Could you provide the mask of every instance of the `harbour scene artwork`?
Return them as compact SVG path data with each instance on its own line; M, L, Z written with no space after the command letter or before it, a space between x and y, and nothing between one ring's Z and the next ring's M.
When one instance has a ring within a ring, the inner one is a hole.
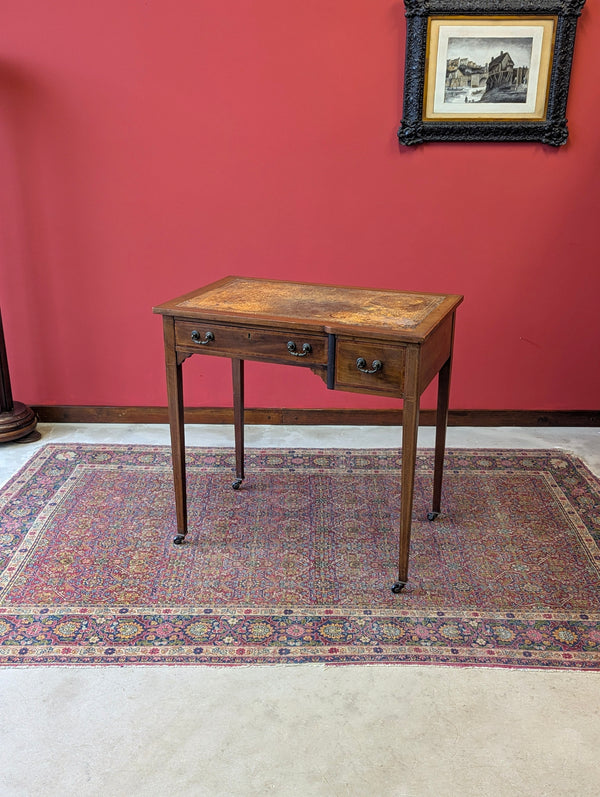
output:
M444 102L467 104L526 103L533 46L533 37L496 37L450 36L448 40L444 97Z

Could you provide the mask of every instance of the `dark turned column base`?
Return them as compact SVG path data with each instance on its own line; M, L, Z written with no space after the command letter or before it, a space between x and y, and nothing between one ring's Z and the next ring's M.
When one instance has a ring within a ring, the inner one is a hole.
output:
M37 417L31 408L19 402L14 402L12 410L7 412L0 412L0 443L18 440L24 442L33 442L41 437L40 433L34 431L37 424Z

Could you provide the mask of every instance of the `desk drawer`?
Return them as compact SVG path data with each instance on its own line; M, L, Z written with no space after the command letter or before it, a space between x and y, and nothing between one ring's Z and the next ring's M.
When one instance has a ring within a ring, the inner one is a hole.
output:
M313 366L318 365L327 366L327 335L321 335L294 330L271 330L262 328L230 325L206 321L175 320L176 349L205 354L281 362L297 365Z
M376 393L401 397L404 391L404 378L406 347L399 344L372 341L366 342L360 339L338 338L336 344L335 388L357 392Z

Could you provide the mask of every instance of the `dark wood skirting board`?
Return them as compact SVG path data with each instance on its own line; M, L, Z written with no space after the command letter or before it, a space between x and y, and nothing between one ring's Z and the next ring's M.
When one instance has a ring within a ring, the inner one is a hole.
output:
M245 423L255 425L335 425L380 426L402 424L402 409L306 409L248 408L245 412ZM599 427L600 423L600 410L450 410L448 424L454 426ZM119 406L53 406L45 405L32 407L40 422L61 423L168 423L167 407ZM185 408L185 423L233 424L233 412L232 408L205 407L201 408ZM422 410L420 414L420 426L435 426L435 410Z

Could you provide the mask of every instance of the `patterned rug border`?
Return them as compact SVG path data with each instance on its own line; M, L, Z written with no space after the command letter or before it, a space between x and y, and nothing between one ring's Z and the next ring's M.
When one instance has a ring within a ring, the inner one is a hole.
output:
M600 670L600 613L541 611L504 612L446 609L375 609L326 606L164 606L0 606L0 665L202 665L313 663L341 664L400 663L551 669ZM446 460L447 473L471 458L483 469L550 471L560 485L578 478L576 489L570 489L569 508L586 527L596 547L590 554L598 569L600 526L589 514L589 495L600 496L600 482L577 456L560 449L485 449L449 449ZM37 450L29 461L0 489L0 508L19 504L19 495L32 476L53 457L57 483L82 458L98 465L122 465L132 453L141 454L139 467L170 468L170 450L167 446L48 443ZM367 472L401 466L401 455L394 449L247 449L248 469L273 470L307 468L324 471L332 457L349 471L367 457L377 464ZM234 462L233 448L189 448L190 457L214 458L211 469L226 469L228 479ZM21 524L43 507L43 496L37 505L30 497L17 515ZM433 450L419 449L418 468L428 473L432 469ZM271 464L259 466L261 456Z

